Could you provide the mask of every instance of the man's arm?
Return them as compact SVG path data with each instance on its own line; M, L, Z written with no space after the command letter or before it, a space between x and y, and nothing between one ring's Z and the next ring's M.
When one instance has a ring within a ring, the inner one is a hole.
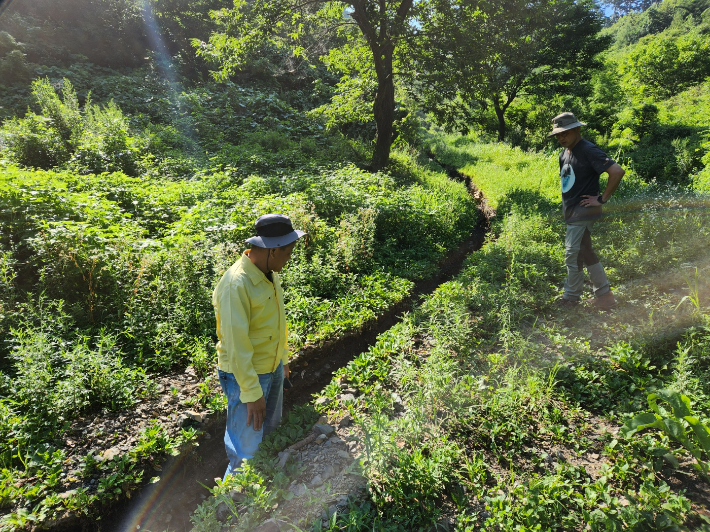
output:
M621 180L625 174L625 170L621 166L614 162L607 170L608 178L607 185L602 195L602 199L604 202L608 201L616 190Z
M265 416L266 406L258 376L252 364L253 348L248 336L250 316L249 298L244 286L238 285L229 287L220 297L224 322L221 327L223 348L227 351L231 368L240 387L240 401L247 405L247 426L252 425L255 430L260 430Z
M621 180L625 174L625 170L621 166L614 162L606 171L608 175L607 185L602 195L602 199L605 203L609 200L618 187ZM586 207L600 206L601 204L598 200L598 196L583 195L579 205Z

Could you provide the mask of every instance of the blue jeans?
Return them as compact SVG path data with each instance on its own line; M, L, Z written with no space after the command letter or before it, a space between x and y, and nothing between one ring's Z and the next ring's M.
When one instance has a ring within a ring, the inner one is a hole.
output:
M591 230L594 224L594 220L567 223L565 239L565 261L567 269L567 277L564 287L563 299L579 301L582 294L584 279L584 267L586 266L593 288L595 298L610 292L610 286L604 269L592 248L591 235Z
M280 424L282 413L284 370L281 362L274 372L258 375L259 380L266 403L266 412L262 428L256 432L253 427L253 422L247 427L247 404L239 401L240 389L234 374L218 370L220 384L228 400L226 427L224 441L229 464L225 473L225 478L239 468L243 459L249 459L253 457L264 436L274 430Z

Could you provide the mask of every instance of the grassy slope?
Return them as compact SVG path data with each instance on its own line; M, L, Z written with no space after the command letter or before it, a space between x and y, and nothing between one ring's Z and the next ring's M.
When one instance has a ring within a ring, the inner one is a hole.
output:
M614 200L616 208L601 225L596 240L621 303L612 314L598 314L582 308L562 315L552 305L562 281L562 227L555 198L555 163L547 156L524 154L501 145L483 146L448 138L435 145L436 157L467 172L499 210L493 229L496 238L471 257L460 277L442 286L417 311L379 339L379 343L339 373L322 393L335 401L322 410L335 422L348 412L358 422L353 434L363 440L362 467L369 486L369 500L352 505L348 513L316 526L319 530L423 530L437 522L463 530L678 530L682 525L701 530L705 505L693 489L694 461L674 438L653 429L637 436L621 429L634 413L647 411L646 394L661 388L688 395L695 414L706 423L710 412L707 357L710 335L707 327L707 251L710 243L702 197L640 186L630 178ZM510 174L511 167L548 170L553 176ZM341 403L338 396L344 388L358 389L356 403ZM244 514L255 520L260 513L253 503ZM268 450L255 465L268 461ZM709 457L700 451L700 463Z

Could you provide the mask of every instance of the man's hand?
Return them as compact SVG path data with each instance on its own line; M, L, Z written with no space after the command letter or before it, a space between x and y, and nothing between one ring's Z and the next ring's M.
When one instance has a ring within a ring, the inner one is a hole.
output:
M265 416L266 406L265 398L262 396L261 398L253 402L246 403L247 407L247 426L251 425L253 419L253 427L255 431L261 430Z
M580 205L584 206L585 207L592 207L599 206L603 205L598 201L598 196L587 195L583 195L580 197L584 198L580 201Z

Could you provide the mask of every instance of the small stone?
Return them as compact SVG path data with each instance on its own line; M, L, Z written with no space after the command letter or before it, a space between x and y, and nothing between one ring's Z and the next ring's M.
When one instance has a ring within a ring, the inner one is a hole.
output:
M319 397L315 402L315 406L328 406L333 403L333 399L327 397L321 396L323 397Z
M184 427L185 427L190 424L192 420L189 416L185 414L181 414L178 418L178 422L179 426Z
M327 438L328 437L324 434L320 434L316 439L316 443L321 444L325 442Z
M590 456L591 459L595 460L599 459L599 455L600 456L598 453L592 453Z
M355 394L357 393L357 389L350 387L349 387L344 390L344 393L349 394Z
M328 417L324 415L321 415L317 423L320 424L328 424Z
M309 483L309 487L318 487L322 485L323 484L323 480L321 476L322 475L316 475Z
M343 440L336 435L334 435L328 440L333 444L340 444L344 443L344 440Z
M211 439L211 434L209 433L205 433L203 437L203 438L207 440Z
M220 502L215 511L215 516L217 520L221 522L225 521L228 515L229 511L229 509L225 502Z
M59 494L58 497L61 499L66 499L72 496L73 495L78 491L74 489L72 489Z
M265 522L256 529L255 528L254 532L280 532L280 528L274 519L270 519Z
M278 467L282 469L286 468L286 464L291 455L290 451L286 450L279 453L278 454L279 461L278 463Z
M355 397L352 393L348 393L346 394L342 394L340 397L341 402L345 403L348 402L353 402L355 401Z
M193 411L188 411L185 413L189 418L189 419L193 420L199 423L202 423L205 419L206 415Z
M353 422L353 417L348 414L346 414L339 422L338 424L339 428L345 428L351 426Z
M334 476L335 475L335 471L333 467L331 465L327 465L325 468L324 472L322 473L322 477L324 481Z
M334 433L335 430L333 426L326 424L320 423L318 423L314 425L314 430L319 434L329 436Z
M341 458L346 459L350 459L351 457L349 453L347 451L343 450L339 450L338 452L337 450L337 455Z
M308 490L306 486L302 483L295 485L290 491L295 497L299 497L305 494Z
M238 503L242 502L246 499L246 495L245 493L234 490L230 491L230 496L233 501Z
M115 458L116 456L120 454L120 450L117 448L113 447L113 448L108 449L102 453L102 458L105 460L111 460Z

